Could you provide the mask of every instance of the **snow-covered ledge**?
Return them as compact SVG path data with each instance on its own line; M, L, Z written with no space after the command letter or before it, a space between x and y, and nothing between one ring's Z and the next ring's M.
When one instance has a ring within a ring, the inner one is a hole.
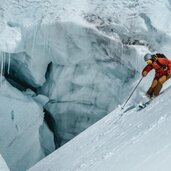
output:
M0 170L3 171L10 171L5 161L1 155L0 153Z

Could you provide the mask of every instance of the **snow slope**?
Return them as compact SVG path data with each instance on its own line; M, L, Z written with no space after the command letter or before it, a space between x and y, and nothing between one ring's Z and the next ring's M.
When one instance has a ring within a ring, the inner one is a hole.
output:
M115 110L72 140L28 170L31 171L54 171L58 170L63 171L104 171L106 170L111 171L115 170L120 171L166 171L170 171L171 167L171 134L170 136L171 128L171 106L170 108L171 100L171 88L168 88L165 92L151 102L151 104L144 109L138 112L136 108L130 110L125 113L119 107Z

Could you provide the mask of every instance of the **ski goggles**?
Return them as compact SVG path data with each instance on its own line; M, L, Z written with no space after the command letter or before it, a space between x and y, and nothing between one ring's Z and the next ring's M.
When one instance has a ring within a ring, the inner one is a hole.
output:
M151 61L153 60L149 59L145 61L147 64L151 64L153 62Z
M150 59L152 59L152 55L150 54L146 54L144 57L144 61L146 61Z

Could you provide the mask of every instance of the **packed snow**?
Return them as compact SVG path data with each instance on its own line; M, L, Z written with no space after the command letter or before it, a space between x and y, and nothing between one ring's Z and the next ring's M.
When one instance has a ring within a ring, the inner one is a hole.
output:
M170 87L154 100L145 108L138 112L138 104L134 103L135 108L131 109L126 112L124 112L129 106L129 105L123 110L119 107L105 117L72 140L28 170L31 171L54 171L58 170L63 171L98 171L96 170L102 171L106 170L111 171L115 170L120 171L153 171L151 170L160 171L170 171L171 167L170 158L171 160L171 138L170 134L171 128L171 113L170 109L171 97L171 88Z
M6 163L1 155L0 156L0 170L3 171L9 171L9 169Z

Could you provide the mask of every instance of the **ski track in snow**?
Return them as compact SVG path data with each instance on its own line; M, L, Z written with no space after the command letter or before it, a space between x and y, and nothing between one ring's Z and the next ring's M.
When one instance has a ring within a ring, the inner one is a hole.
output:
M109 170L126 171L123 169L127 166L127 170L134 171L140 170L141 171L145 171L146 165L149 165L150 161L152 163L147 169L151 167L153 168L153 162L158 159L160 155L164 155L165 150L170 150L171 146L170 140L170 136L166 137L171 129L171 127L169 124L171 120L171 112L169 109L171 101L171 97L167 95L170 91L169 88L167 91L159 96L150 103L147 107L140 111L131 110L123 114L120 110L120 107L94 125L89 128L81 134L62 147L51 155L41 161L36 165L28 171L38 171L42 169L50 171L55 171L55 169L62 171L90 171L101 170L99 171ZM132 153L135 154L137 153L137 156L132 157L125 159L124 155L130 154L129 149L132 149ZM151 144L150 141L153 143L153 139L158 139L160 140L156 144ZM148 144L147 147L147 152L144 148L143 142ZM165 171L168 171L169 163L168 163ZM160 139L160 136L165 137L164 140L161 140ZM167 155L162 157L167 159ZM162 104L162 107L157 107ZM125 167L121 166L125 164Z
M161 47L164 43L171 40L171 26L169 21L171 16L170 9L170 1L166 0L152 1L144 0L140 1L134 0L130 1L124 0L120 1L106 0L107 1L97 0L93 1L87 0L77 0L73 1L67 0L22 0L6 0L5 2L1 0L0 17L0 31L4 34L0 35L4 43L1 50L7 52L15 52L22 40L22 29L32 27L35 25L33 32L33 40L32 49L30 54L34 58L36 58L35 51L35 45L38 38L36 37L39 30L43 24L49 25L58 22L72 21L73 23L77 23L82 27L93 28L98 35L95 36L110 38L106 40L115 40L103 27L105 26L114 29L119 40L124 37L141 40L149 42L149 44L154 45L153 50L159 49L165 51L170 55L170 42L167 50ZM120 113L119 108L92 127L57 151L58 154L53 157L47 157L43 166L42 167L43 170L49 167L52 167L48 169L56 171L57 167L59 171L66 170L97 170L97 165L106 162L108 163L109 170L113 170L110 160L116 161L120 160L114 157L123 151L120 150L132 146L131 145L140 143L142 138L147 136L166 121L171 119L169 117L170 113L169 110L170 95L166 100L165 95L161 95L158 99L161 99L159 101L155 100L148 106L140 112L136 112L136 108L130 110L124 113ZM155 153L150 155L136 166L133 168L141 168L143 163L147 163L152 160L154 155L157 155L170 148L170 144L164 144L161 150L157 149ZM44 167L48 159L57 161L57 166L49 165L48 162L46 167ZM166 107L166 113L162 113L161 109L158 108L154 110L154 106L159 106L162 102L163 108ZM1 59L1 74L3 74L4 60L3 52L0 57ZM46 40L41 44L47 45L50 40ZM84 19L91 20L91 24L86 23ZM70 42L72 45L72 36L68 35ZM79 49L81 46L74 44L75 48ZM8 65L8 71L9 73L10 60L9 56ZM12 39L6 40L6 35ZM46 80L42 79L39 84L42 83ZM50 28L46 37L49 37ZM130 48L129 52L131 55L131 46L128 46ZM140 56L136 50L135 50L137 54L134 56ZM55 37L57 33L52 31ZM153 113L146 116L146 114L151 112ZM106 49L106 54L110 55ZM88 98L92 98L91 93ZM119 161L120 166L123 161ZM95 80L97 75L93 76ZM128 45L129 41L124 44ZM163 13L157 11L165 11ZM90 16L94 15L94 19ZM160 98L164 96L164 100ZM67 102L65 98L63 102ZM98 169L105 169L102 167ZM66 165L62 164L66 162ZM136 63L132 65L137 65Z

